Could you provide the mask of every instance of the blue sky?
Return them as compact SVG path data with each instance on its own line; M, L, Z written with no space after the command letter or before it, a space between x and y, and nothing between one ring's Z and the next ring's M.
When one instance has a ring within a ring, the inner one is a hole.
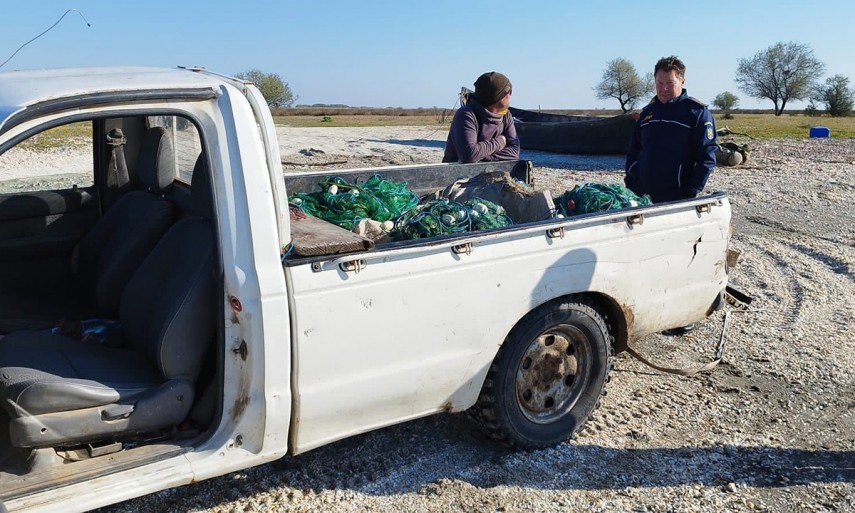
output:
M94 0L74 4L55 0L4 2L0 35L0 63L20 46L53 24L68 9L76 8L92 24L88 28L78 12L71 12L53 29L18 52L0 71L65 66L146 65L161 66L196 65L231 74L255 68L280 75L293 88L301 104L328 103L381 107L452 107L461 86L470 86L481 72L496 70L509 76L514 85L513 105L525 108L619 108L617 101L596 100L593 91L608 61L620 57L630 60L640 72L650 71L658 58L676 53L687 64L686 87L690 94L708 103L723 90L737 94L742 108L772 108L771 101L751 99L737 88L733 80L738 58L747 58L777 42L795 41L809 45L827 68L825 77L842 73L855 86L855 59L851 54L855 2L844 0L817 2L781 0L655 1L480 1L364 1L322 0L261 2L257 0L189 2L153 0L134 3Z

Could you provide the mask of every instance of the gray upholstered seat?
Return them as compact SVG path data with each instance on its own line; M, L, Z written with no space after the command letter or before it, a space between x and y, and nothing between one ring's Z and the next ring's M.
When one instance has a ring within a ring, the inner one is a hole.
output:
M76 273L78 282L87 302L92 305L99 316L114 317L118 314L120 297L129 279L169 227L174 219L174 204L163 196L171 186L176 175L176 169L173 144L170 132L161 127L152 127L146 131L141 145L138 172L139 180L145 189L123 194L79 244Z
M73 281L57 285L54 290L0 289L0 333L22 329L45 329L66 321L97 317L115 318L118 313L121 294L131 276L173 222L175 215L174 204L164 197L176 176L173 144L170 133L161 127L153 127L146 131L141 147L138 172L139 181L145 189L132 191L123 195L82 239L76 249L76 264L72 264Z
M113 347L75 340L51 333L30 331L15 332L0 340L0 403L10 419L10 439L15 447L45 447L108 439L120 439L130 434L172 427L180 423L187 415L194 401L195 383L205 356L215 338L216 308L216 289L213 275L215 248L212 224L208 218L211 202L207 174L200 160L195 169L191 190L194 214L174 223L131 278L121 298L119 317L122 328L122 347Z

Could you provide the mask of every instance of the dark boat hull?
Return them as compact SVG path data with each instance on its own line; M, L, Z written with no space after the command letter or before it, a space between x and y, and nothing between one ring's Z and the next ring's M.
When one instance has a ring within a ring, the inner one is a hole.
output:
M561 153L584 154L625 154L634 128L635 122L631 115L627 114L609 117L568 116L530 111L510 107L511 112L515 119L515 126L520 140L521 148L526 149Z

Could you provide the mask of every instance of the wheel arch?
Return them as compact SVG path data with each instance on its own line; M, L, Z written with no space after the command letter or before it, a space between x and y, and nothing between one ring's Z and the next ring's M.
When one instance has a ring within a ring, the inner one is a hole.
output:
M610 334L613 338L612 343L615 353L621 352L626 349L629 338L629 327L634 317L632 311L628 308L622 308L616 300L607 294L596 291L583 292L567 294L550 299L533 307L524 315L517 320L505 336L503 343L516 327L528 317L547 305L566 301L586 303L596 309L604 318L608 326Z
M629 326L634 318L632 311L628 308L622 308L618 302L613 298L605 294L598 292L590 292L572 296L577 297L581 296L587 299L592 305L604 318L609 329L610 334L613 338L612 343L615 353L624 351L627 347L629 339Z

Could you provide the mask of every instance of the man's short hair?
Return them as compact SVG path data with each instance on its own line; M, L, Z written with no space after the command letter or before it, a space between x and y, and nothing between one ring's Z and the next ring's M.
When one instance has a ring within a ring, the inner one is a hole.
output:
M660 58L657 62L654 69L654 75L661 70L668 74L671 70L675 71L677 76L681 78L685 78L685 70L686 68L682 61L676 56L671 56Z

